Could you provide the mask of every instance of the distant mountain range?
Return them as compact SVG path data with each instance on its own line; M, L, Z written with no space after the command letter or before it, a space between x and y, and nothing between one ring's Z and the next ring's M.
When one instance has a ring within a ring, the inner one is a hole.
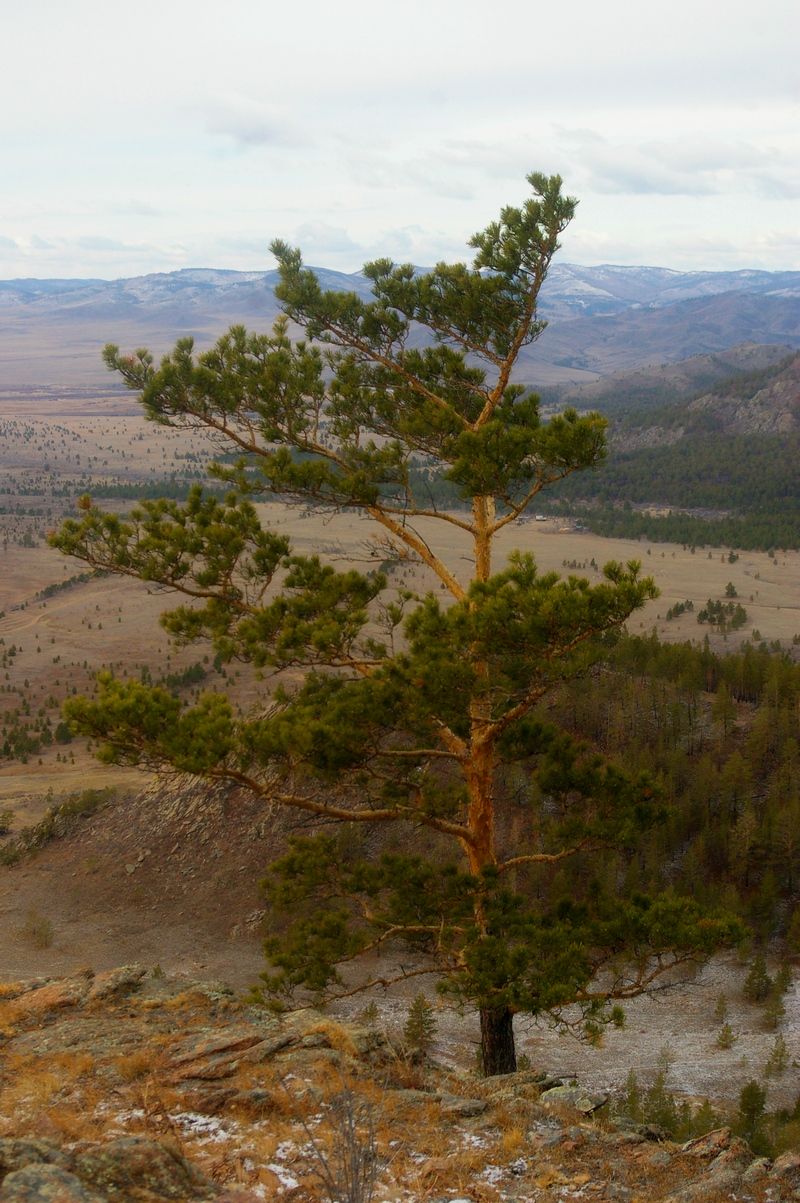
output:
M543 289L540 309L551 325L522 358L518 377L539 386L588 383L615 372L702 355L715 355L741 343L779 344L791 348L800 347L800 272L678 272L660 268L555 264ZM207 345L231 324L238 321L264 330L279 312L273 293L278 273L190 269L118 280L0 280L0 392L44 386L115 390L114 381L106 375L98 354L108 340L127 348L144 344L160 355L179 337L194 333L200 346ZM349 274L316 268L323 286L370 295L369 282L359 273Z

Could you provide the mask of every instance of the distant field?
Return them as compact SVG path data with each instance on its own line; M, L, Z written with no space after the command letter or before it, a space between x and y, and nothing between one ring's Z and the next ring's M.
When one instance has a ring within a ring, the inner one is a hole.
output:
M227 690L244 710L267 696L267 685L254 683L246 666L229 666L227 678L213 670L213 654L206 645L174 652L158 626L158 615L172 604L169 594L137 582L112 577L91 579L37 600L36 593L83 570L79 563L66 560L39 542L35 548L8 543L0 578L1 650L21 648L0 677L0 719L19 708L25 697L33 719L41 709L56 725L61 702L72 692L92 692L95 671L112 665L117 676L139 676L144 665L153 678L180 671L207 658L203 681L180 692L189 699L200 688ZM513 547L533 552L541 569L601 578L591 559L601 566L609 560L642 559L645 571L653 574L663 594L628 623L634 633L657 628L663 640L702 639L708 632L714 649L735 648L757 629L761 638L791 649L793 637L800 632L800 553L789 553L774 562L764 553L743 554L734 565L719 553L691 553L683 548L601 538L550 522L527 522L500 538L496 568ZM2 761L0 803L34 797L52 788L56 793L105 784L134 788L142 783L136 770L106 770L91 757L84 740L65 746L51 745L26 763ZM341 565L353 563L367 570L375 525L354 514L327 522L275 503L260 506L264 522L290 535L295 550ZM749 615L747 625L726 640L696 619L707 599L724 597L727 582L732 582ZM471 548L467 537L430 519L421 529L434 549L463 565L464 580L469 574ZM392 570L391 583L424 591L439 587L426 568L406 567ZM694 602L694 612L666 622L666 610L688 599Z

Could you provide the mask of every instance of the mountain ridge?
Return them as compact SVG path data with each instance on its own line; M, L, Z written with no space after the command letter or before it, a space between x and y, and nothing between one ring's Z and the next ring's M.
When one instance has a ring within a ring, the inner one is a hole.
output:
M588 383L617 371L722 352L744 342L773 343L800 348L800 272L680 273L670 269L556 264L542 290L541 313L550 323L539 339L521 354L516 378L533 387ZM24 279L0 281L0 390L45 386L55 391L78 384L116 394L120 388L107 376L99 355L106 341L129 347L147 345L158 356L168 351L178 337L194 335L199 349L209 345L232 324L240 323L263 330L271 326L280 311L273 293L278 271L240 272L226 269L200 268L112 280L48 280ZM363 275L315 268L324 288L351 289L368 299L372 285Z

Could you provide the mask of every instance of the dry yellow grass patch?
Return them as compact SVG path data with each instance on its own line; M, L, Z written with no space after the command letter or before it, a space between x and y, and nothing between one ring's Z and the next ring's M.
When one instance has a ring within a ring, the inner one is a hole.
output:
M156 1058L152 1049L142 1049L119 1058L115 1062L115 1067L123 1079L129 1082L137 1080L151 1074L156 1065Z
M52 1064L65 1073L68 1080L75 1081L91 1072L96 1063L93 1055L88 1053L80 1053L62 1052L52 1057Z
M342 1025L333 1020L326 1018L308 1028L307 1034L312 1035L318 1034L326 1037L329 1041L332 1048L338 1051L353 1057L357 1057L358 1051L350 1034Z

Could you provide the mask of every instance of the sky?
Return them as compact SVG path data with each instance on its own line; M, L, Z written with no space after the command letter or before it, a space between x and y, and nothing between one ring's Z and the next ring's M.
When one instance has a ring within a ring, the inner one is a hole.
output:
M308 263L352 272L377 255L422 264L468 258L467 238L529 193L526 172L559 173L581 204L559 252L563 262L657 265L681 270L800 269L800 3L796 0L682 0L577 0L554 6L527 0L280 0L0 0L0 277L120 277L192 267L262 270L275 266L267 246L277 236L300 246Z

